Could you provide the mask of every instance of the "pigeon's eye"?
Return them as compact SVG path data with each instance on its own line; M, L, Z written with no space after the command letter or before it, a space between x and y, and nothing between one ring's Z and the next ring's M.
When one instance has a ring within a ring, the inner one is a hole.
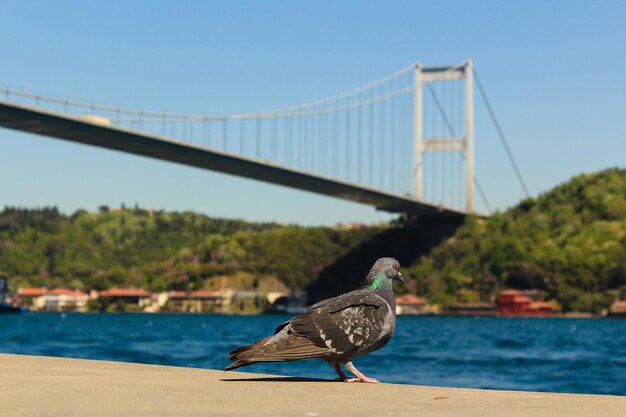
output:
M394 263L393 268L394 271L398 271L398 266L399 265L395 264Z

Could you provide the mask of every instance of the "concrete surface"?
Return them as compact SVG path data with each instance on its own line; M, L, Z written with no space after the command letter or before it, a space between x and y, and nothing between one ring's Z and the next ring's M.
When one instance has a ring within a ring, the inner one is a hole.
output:
M306 417L327 416L409 416L510 417L523 416L572 417L585 416L626 417L626 397L480 390L385 384L344 383L245 373L101 361L0 354L0 417L55 416L302 416Z

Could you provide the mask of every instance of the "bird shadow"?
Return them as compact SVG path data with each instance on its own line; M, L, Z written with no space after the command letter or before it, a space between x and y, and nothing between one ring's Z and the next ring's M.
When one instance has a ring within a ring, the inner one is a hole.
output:
M334 382L336 381L325 379L308 378L294 377L282 377L261 377L239 378L223 378L219 381L228 382Z

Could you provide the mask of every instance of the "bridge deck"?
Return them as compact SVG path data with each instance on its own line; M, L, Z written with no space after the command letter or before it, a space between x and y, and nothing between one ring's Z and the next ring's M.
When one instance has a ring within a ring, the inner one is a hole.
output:
M143 132L119 127L101 125L78 117L13 103L5 100L0 100L0 126L8 128L129 153L244 177L295 188L348 200L373 206L380 210L396 213L408 213L426 216L463 218L465 213L449 207L433 205L405 196L293 168L280 165L269 161L250 158L225 151Z

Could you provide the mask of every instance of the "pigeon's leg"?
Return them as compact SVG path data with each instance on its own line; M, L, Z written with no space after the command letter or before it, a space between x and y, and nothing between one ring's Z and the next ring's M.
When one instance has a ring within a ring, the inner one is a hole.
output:
M354 382L358 381L368 383L379 383L379 381L373 378L369 378L359 371L356 368L352 363L351 360L344 365L348 371L349 371L354 374L357 378L352 378L344 380L347 382Z
M344 373L341 368L338 362L330 361L328 361L329 365L336 371L339 376L339 377L334 380L336 381L340 381L342 382L347 380L348 378Z

